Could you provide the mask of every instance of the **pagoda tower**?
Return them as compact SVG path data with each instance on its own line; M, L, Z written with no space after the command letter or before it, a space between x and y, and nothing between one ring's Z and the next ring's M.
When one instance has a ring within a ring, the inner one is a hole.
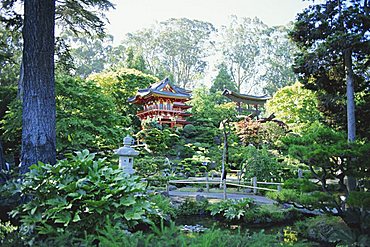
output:
M128 102L142 106L144 108L136 114L142 122L150 119L158 121L159 124L164 125L169 125L171 128L176 127L182 127L185 125L190 123L184 118L192 115L185 111L192 107L185 103L191 99L191 91L181 88L171 84L169 79L167 78L151 85L145 89L139 89L136 95L128 100Z

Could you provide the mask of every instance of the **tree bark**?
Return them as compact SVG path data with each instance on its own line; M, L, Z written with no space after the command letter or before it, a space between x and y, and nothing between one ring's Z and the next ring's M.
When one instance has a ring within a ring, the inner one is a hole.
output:
M21 172L28 172L29 166L40 161L46 163L55 164L56 160L56 118L55 95L54 62L54 38L55 16L55 0L24 0L24 20L23 37L24 41L23 58L24 74L23 83L23 87L22 142L21 165Z
M347 106L347 122L348 138L348 142L350 143L355 141L356 137L356 127L355 112L354 89L354 80L352 64L352 53L351 49L346 49L344 52L344 59L346 74L346 80L347 86L346 84ZM356 186L356 182L355 178L352 177L348 177L348 181L347 188L348 186L348 191L354 190Z
M18 88L17 95L17 99L21 101L23 100L23 90L24 92L23 83L24 73L23 58L22 59L22 60L20 68L20 74L18 82Z
M3 149L1 139L0 142L0 173L2 173L4 169L6 169L5 165L5 161ZM2 174L0 174L0 184L2 184L6 181L5 180Z
M347 85L346 89L347 101L347 120L348 128L347 126L348 132L348 141L351 142L355 141L356 137L356 130L355 123L356 125L355 116L355 112L354 91L354 79L352 65L352 53L350 49L346 49L344 53L345 64L346 72L346 79Z

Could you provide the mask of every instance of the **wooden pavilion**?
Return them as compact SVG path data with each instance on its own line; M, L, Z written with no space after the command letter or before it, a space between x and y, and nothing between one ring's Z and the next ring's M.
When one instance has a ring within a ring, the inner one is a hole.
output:
M182 127L185 125L190 123L184 118L191 115L191 114L185 111L192 107L185 103L191 99L191 91L178 87L170 83L170 80L167 78L151 85L145 89L139 89L136 95L128 100L131 103L140 105L144 108L136 114L142 122L149 119L158 121L159 124L164 125L169 125L171 128L176 127Z
M238 93L227 89L223 90L223 95L228 98L232 101L236 103L237 109L239 115L247 115L252 114L258 117L261 112L261 108L263 107L267 100L272 98L266 95L262 96L256 96Z

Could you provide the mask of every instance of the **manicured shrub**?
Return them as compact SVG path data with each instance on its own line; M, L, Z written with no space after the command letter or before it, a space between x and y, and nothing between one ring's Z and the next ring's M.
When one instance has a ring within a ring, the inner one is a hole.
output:
M307 193L300 192L293 189L284 189L279 192L270 192L266 193L266 196L281 203L299 204L299 205L304 207L310 210L317 209L321 209L327 211L335 207L334 203L336 198L339 199L339 196L329 194L324 192L318 191Z
M320 189L318 185L314 183L307 179L301 178L291 178L284 181L283 188L288 189L296 189L303 192L311 192Z
M334 216L323 215L304 220L296 223L295 225L297 229L300 234L307 238L326 243L334 243L338 245L351 246L367 246L370 241L369 235L360 234L355 232L350 229L340 217Z
M292 208L284 209L278 206L274 205L263 205L255 207L251 210L246 212L243 218L244 222L248 223L257 224L273 224L280 223L299 218L301 215L296 209Z

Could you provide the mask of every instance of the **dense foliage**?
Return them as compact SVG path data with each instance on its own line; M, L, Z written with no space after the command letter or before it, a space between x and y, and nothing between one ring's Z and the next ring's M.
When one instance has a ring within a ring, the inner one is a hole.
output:
M313 123L313 122L321 120L321 114L318 109L318 101L315 93L307 89L304 89L302 83L297 82L293 85L282 88L275 93L272 99L269 100L266 105L266 109L269 114L274 114L276 118L282 121L289 126L289 129L295 132L299 133L303 131Z
M356 123L359 136L364 137L369 137L369 129L367 124L370 120L369 107L369 90L368 85L369 77L368 72L369 68L368 57L370 46L369 38L370 20L368 11L369 7L369 1L339 0L327 0L312 5L299 14L290 35L299 48L299 52L295 58L294 70L300 77L300 81L308 88L317 92L320 103L320 108L325 116L326 122L333 126L346 129L347 124L345 112L347 103L353 100L356 106ZM354 100L347 94L347 90L353 86L354 92ZM349 80L353 81L351 87ZM350 114L354 114L354 108Z
M369 192L369 109L369 1L328 0L309 7L300 14L290 35L298 47L294 70L299 73L301 83L290 86L297 79L290 67L295 46L287 40L285 27L270 28L258 19L231 17L231 23L221 28L222 43L215 43L212 36L217 31L211 23L183 18L167 20L149 28L128 35L125 44L114 47L110 35L102 39L103 15L91 9L105 10L113 7L110 1L65 1L57 2L57 15L64 24L73 25L73 30L94 31L92 36L79 36L66 32L56 41L55 61L57 68L56 86L57 134L57 151L61 160L55 165L38 163L19 181L17 171L22 130L21 103L16 99L17 89L11 86L17 84L22 40L9 26L0 25L0 135L11 170L3 161L0 152L1 176L0 198L1 217L8 220L6 212L18 205L12 214L15 225L0 223L0 244L21 246L25 243L46 246L76 245L113 246L279 246L283 245L275 237L263 234L231 234L217 230L207 231L204 235L182 234L175 226L157 228L153 226L150 233L128 233L175 216L211 215L226 222L256 224L279 223L300 217L296 210L273 205L258 206L249 199L215 202L187 200L175 209L170 200L158 194L154 196L146 194L146 189L163 190L169 180L178 177L203 176L206 171L212 174L219 170L222 162L226 170L235 169L241 170L238 174L245 182L256 176L258 180L284 182L282 191L267 194L280 203L288 203L298 208L314 210L340 216L340 218L316 217L295 225L304 237L332 244L360 245L368 242L370 197ZM203 86L193 90L190 122L185 128L170 129L148 120L141 125L136 115L139 107L127 102L138 90L144 88L168 76L181 86L193 88L204 75L209 56L221 44L222 60L210 89ZM85 150L72 157L69 152L87 148L101 155L115 149L127 133L135 137L141 154L135 160L134 168L138 177L126 175L105 159L96 159ZM274 95L267 105L268 118L238 118L234 104L220 93L225 88L245 93L267 93ZM345 126L345 92L351 70L353 74L358 132L363 139L348 143L342 130ZM20 23L21 17L17 12L8 12L18 0L5 1L0 12L1 21ZM357 179L357 191L348 190L346 182L349 176ZM297 168L303 169L304 178L297 178Z
M34 234L38 237L46 236L50 237L66 231L77 237L82 237L85 233L92 234L97 234L99 230L104 228L108 222L121 225L121 229L131 229L141 223L149 224L163 216L161 212L145 193L145 185L139 182L139 178L129 176L120 169L113 167L103 159L96 160L88 151L84 150L71 158L59 161L55 166L41 163L32 166L30 172L26 174L19 190L21 196L29 199L11 214L19 217L22 227L31 238Z
M331 244L349 246L366 246L370 240L369 236L365 235L359 235L353 232L345 223L340 217L330 216L320 216L318 217L310 218L295 224L298 230L299 234L305 237L319 241L326 244Z
M293 181L289 181L288 189L284 190L280 193L273 195L273 198L281 202L289 202L298 207L303 207L311 209L320 209L329 214L335 214L340 216L351 228L355 228L361 233L365 233L370 227L367 220L369 216L368 211L363 209L368 207L369 195L368 190L369 164L368 155L370 148L368 143L358 141L350 143L347 142L345 133L339 132L322 125L313 124L306 132L303 136L290 136L282 139L283 147L289 155L296 158L309 168L311 175L318 184L320 188L305 180L300 181L300 186L294 185ZM353 191L349 190L345 181L350 175L356 178L361 191Z
M61 154L86 148L97 151L110 150L117 146L124 134L123 128L129 120L119 115L115 110L115 105L113 100L109 96L104 94L102 88L90 81L66 76L60 76L56 78L57 124L57 152ZM21 126L21 106L19 101L14 100L10 105L8 110L4 118L1 122L1 128L4 132L3 137L4 145L9 153L13 152L18 153L20 146Z
M139 107L128 103L128 99L136 95L138 89L146 88L150 85L158 81L158 78L144 73L134 69L129 69L121 67L113 70L108 70L97 74L93 74L88 77L88 80L92 80L101 87L106 94L113 98L115 106L114 110L121 115L121 118L125 118L129 121L125 125L127 128L132 126L134 129L138 129L140 125L139 119L136 117L136 113L139 109Z
M251 209L255 205L252 199L246 198L245 199L235 200L225 200L218 203L211 204L208 208L208 211L209 209L211 215L215 215L220 214L228 220L239 219L245 215L246 211Z

